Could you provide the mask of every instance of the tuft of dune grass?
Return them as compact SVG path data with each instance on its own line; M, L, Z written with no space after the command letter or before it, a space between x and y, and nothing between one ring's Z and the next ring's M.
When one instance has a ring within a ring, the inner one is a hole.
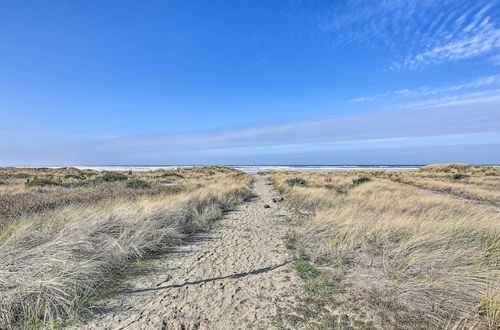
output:
M35 324L49 325L76 318L88 309L103 287L109 283L115 273L133 261L142 259L169 246L178 245L189 234L205 229L226 210L237 204L250 195L249 176L231 171L210 169L209 180L198 177L204 170L193 169L198 179L193 181L196 189L175 194L162 194L103 200L93 204L73 204L38 213L27 214L7 223L0 231L0 328L22 328Z

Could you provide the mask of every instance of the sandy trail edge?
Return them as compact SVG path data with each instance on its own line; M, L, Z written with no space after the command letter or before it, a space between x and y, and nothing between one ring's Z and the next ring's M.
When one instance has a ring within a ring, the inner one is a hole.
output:
M214 230L195 236L188 244L162 256L154 261L150 271L130 278L127 283L130 289L116 296L102 306L102 312L85 325L78 325L77 328L96 329L233 329L270 328L280 311L287 310L293 302L299 283L290 263L291 257L286 251L283 238L287 228L279 223L290 216L283 203L273 203L271 198L279 196L264 176L255 175L254 190L255 197L227 213ZM269 204L271 208L264 208L264 204Z

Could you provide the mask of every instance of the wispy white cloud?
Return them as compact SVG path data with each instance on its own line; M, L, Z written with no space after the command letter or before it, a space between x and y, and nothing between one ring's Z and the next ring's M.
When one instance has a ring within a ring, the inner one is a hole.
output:
M494 90L489 90L478 92L459 95L450 96L439 98L428 99L420 101L408 103L403 105L404 108L417 108L421 109L425 108L434 107L451 106L472 104L477 103L481 103L496 102L500 101L500 89L492 89Z
M381 101L379 100L390 101L394 99L394 98L399 99L403 97L407 98L411 97L413 98L430 96L455 92L489 86L500 85L500 75L492 75L488 76L484 76L468 82L443 87L433 88L423 87L416 89L401 89L367 97L361 97L349 101L355 103Z
M500 47L500 29L497 28L495 17L491 12L494 7L493 3L490 2L481 7L472 6L454 22L437 30L424 41L424 47L421 51L418 49L405 56L403 60L397 61L392 65L391 69L408 69L412 70L419 69L428 65L455 61L474 57L492 52Z
M413 69L417 69L429 64L439 64L445 62L454 61L469 58L489 52L500 47L500 29L495 29L487 28L475 35L432 48L416 55L408 55L402 63L397 62L391 67L394 69L400 69L404 68Z
M407 89L401 89L397 90L391 93L397 95L402 95L406 96L412 94L413 92L411 90Z
M361 103L374 101L376 99L373 97L360 97L362 98L358 98L350 100L350 102L357 103Z
M424 95L431 95L461 90L466 89L476 88L496 84L500 84L500 75L491 75L489 76L482 77L469 82L441 88L429 89L425 88L416 92Z
M372 42L381 42L385 46L392 47L396 45L394 38L395 34L404 39L410 40L415 29L409 27L413 21L417 21L422 25L430 23L425 16L420 16L419 13L430 10L434 10L439 6L437 2L426 0L386 1L368 2L361 0L350 0L343 2L334 2L329 10L320 17L318 27L325 32L335 32L334 37L334 44L353 43L351 42L363 43L368 46L373 45ZM439 3L444 4L451 2L448 0L444 0Z
M331 39L326 44L335 47L355 43L368 49L383 48L393 53L390 66L391 70L416 70L430 65L461 60L492 53L500 47L500 30L498 24L499 1L479 0L475 1L463 0L392 0L368 2L361 0L350 0L332 3L330 10L318 14L319 18L318 28Z

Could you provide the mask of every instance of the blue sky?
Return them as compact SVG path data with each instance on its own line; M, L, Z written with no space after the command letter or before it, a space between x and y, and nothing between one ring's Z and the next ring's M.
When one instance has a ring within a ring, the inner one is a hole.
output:
M500 163L500 1L441 0L327 1L187 1L0 1L0 165L174 164L416 164L441 162Z

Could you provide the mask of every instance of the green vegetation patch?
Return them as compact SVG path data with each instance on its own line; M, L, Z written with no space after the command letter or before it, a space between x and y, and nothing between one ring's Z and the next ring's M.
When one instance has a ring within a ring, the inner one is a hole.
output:
M305 280L307 280L318 277L321 274L320 271L315 268L312 264L308 262L303 260L299 260L294 263L294 268L298 273L299 277Z
M152 185L148 182L140 179L135 178L131 178L126 182L126 186L127 188L138 189L143 189L148 188Z
M30 178L31 176L30 174L24 173L15 173L13 174L7 175L13 178L22 179Z
M127 175L123 173L110 171L106 171L105 173L104 171L101 177L104 181L109 182L119 181L123 181L128 179L128 177Z
M372 180L368 177L359 177L361 178L357 178L352 180L352 184L355 186L371 181Z
M310 296L328 296L334 293L335 285L330 279L323 275L319 275L314 278L310 279L303 284L303 289L306 294Z
M70 178L81 180L85 180L86 178L84 174L82 173L77 174L69 173L71 174L66 174L64 177L64 179L72 179Z
M307 186L308 184L308 182L304 179L299 177L295 177L293 178L287 179L286 182L289 186Z
M166 172L161 175L161 177L166 178L183 178L185 177L177 173L171 172Z
M58 186L62 185L62 182L58 181L55 180L50 177L42 177L40 178L35 176L35 177L26 181L25 185L29 187L46 186Z
M304 280L301 289L300 305L294 308L294 313L286 316L287 323L295 328L316 329L350 329L351 320L345 320L335 315L331 315L331 309L338 305L333 299L333 295L337 289L337 285L328 276L324 274L309 262L302 260L297 260L293 266L300 278Z

